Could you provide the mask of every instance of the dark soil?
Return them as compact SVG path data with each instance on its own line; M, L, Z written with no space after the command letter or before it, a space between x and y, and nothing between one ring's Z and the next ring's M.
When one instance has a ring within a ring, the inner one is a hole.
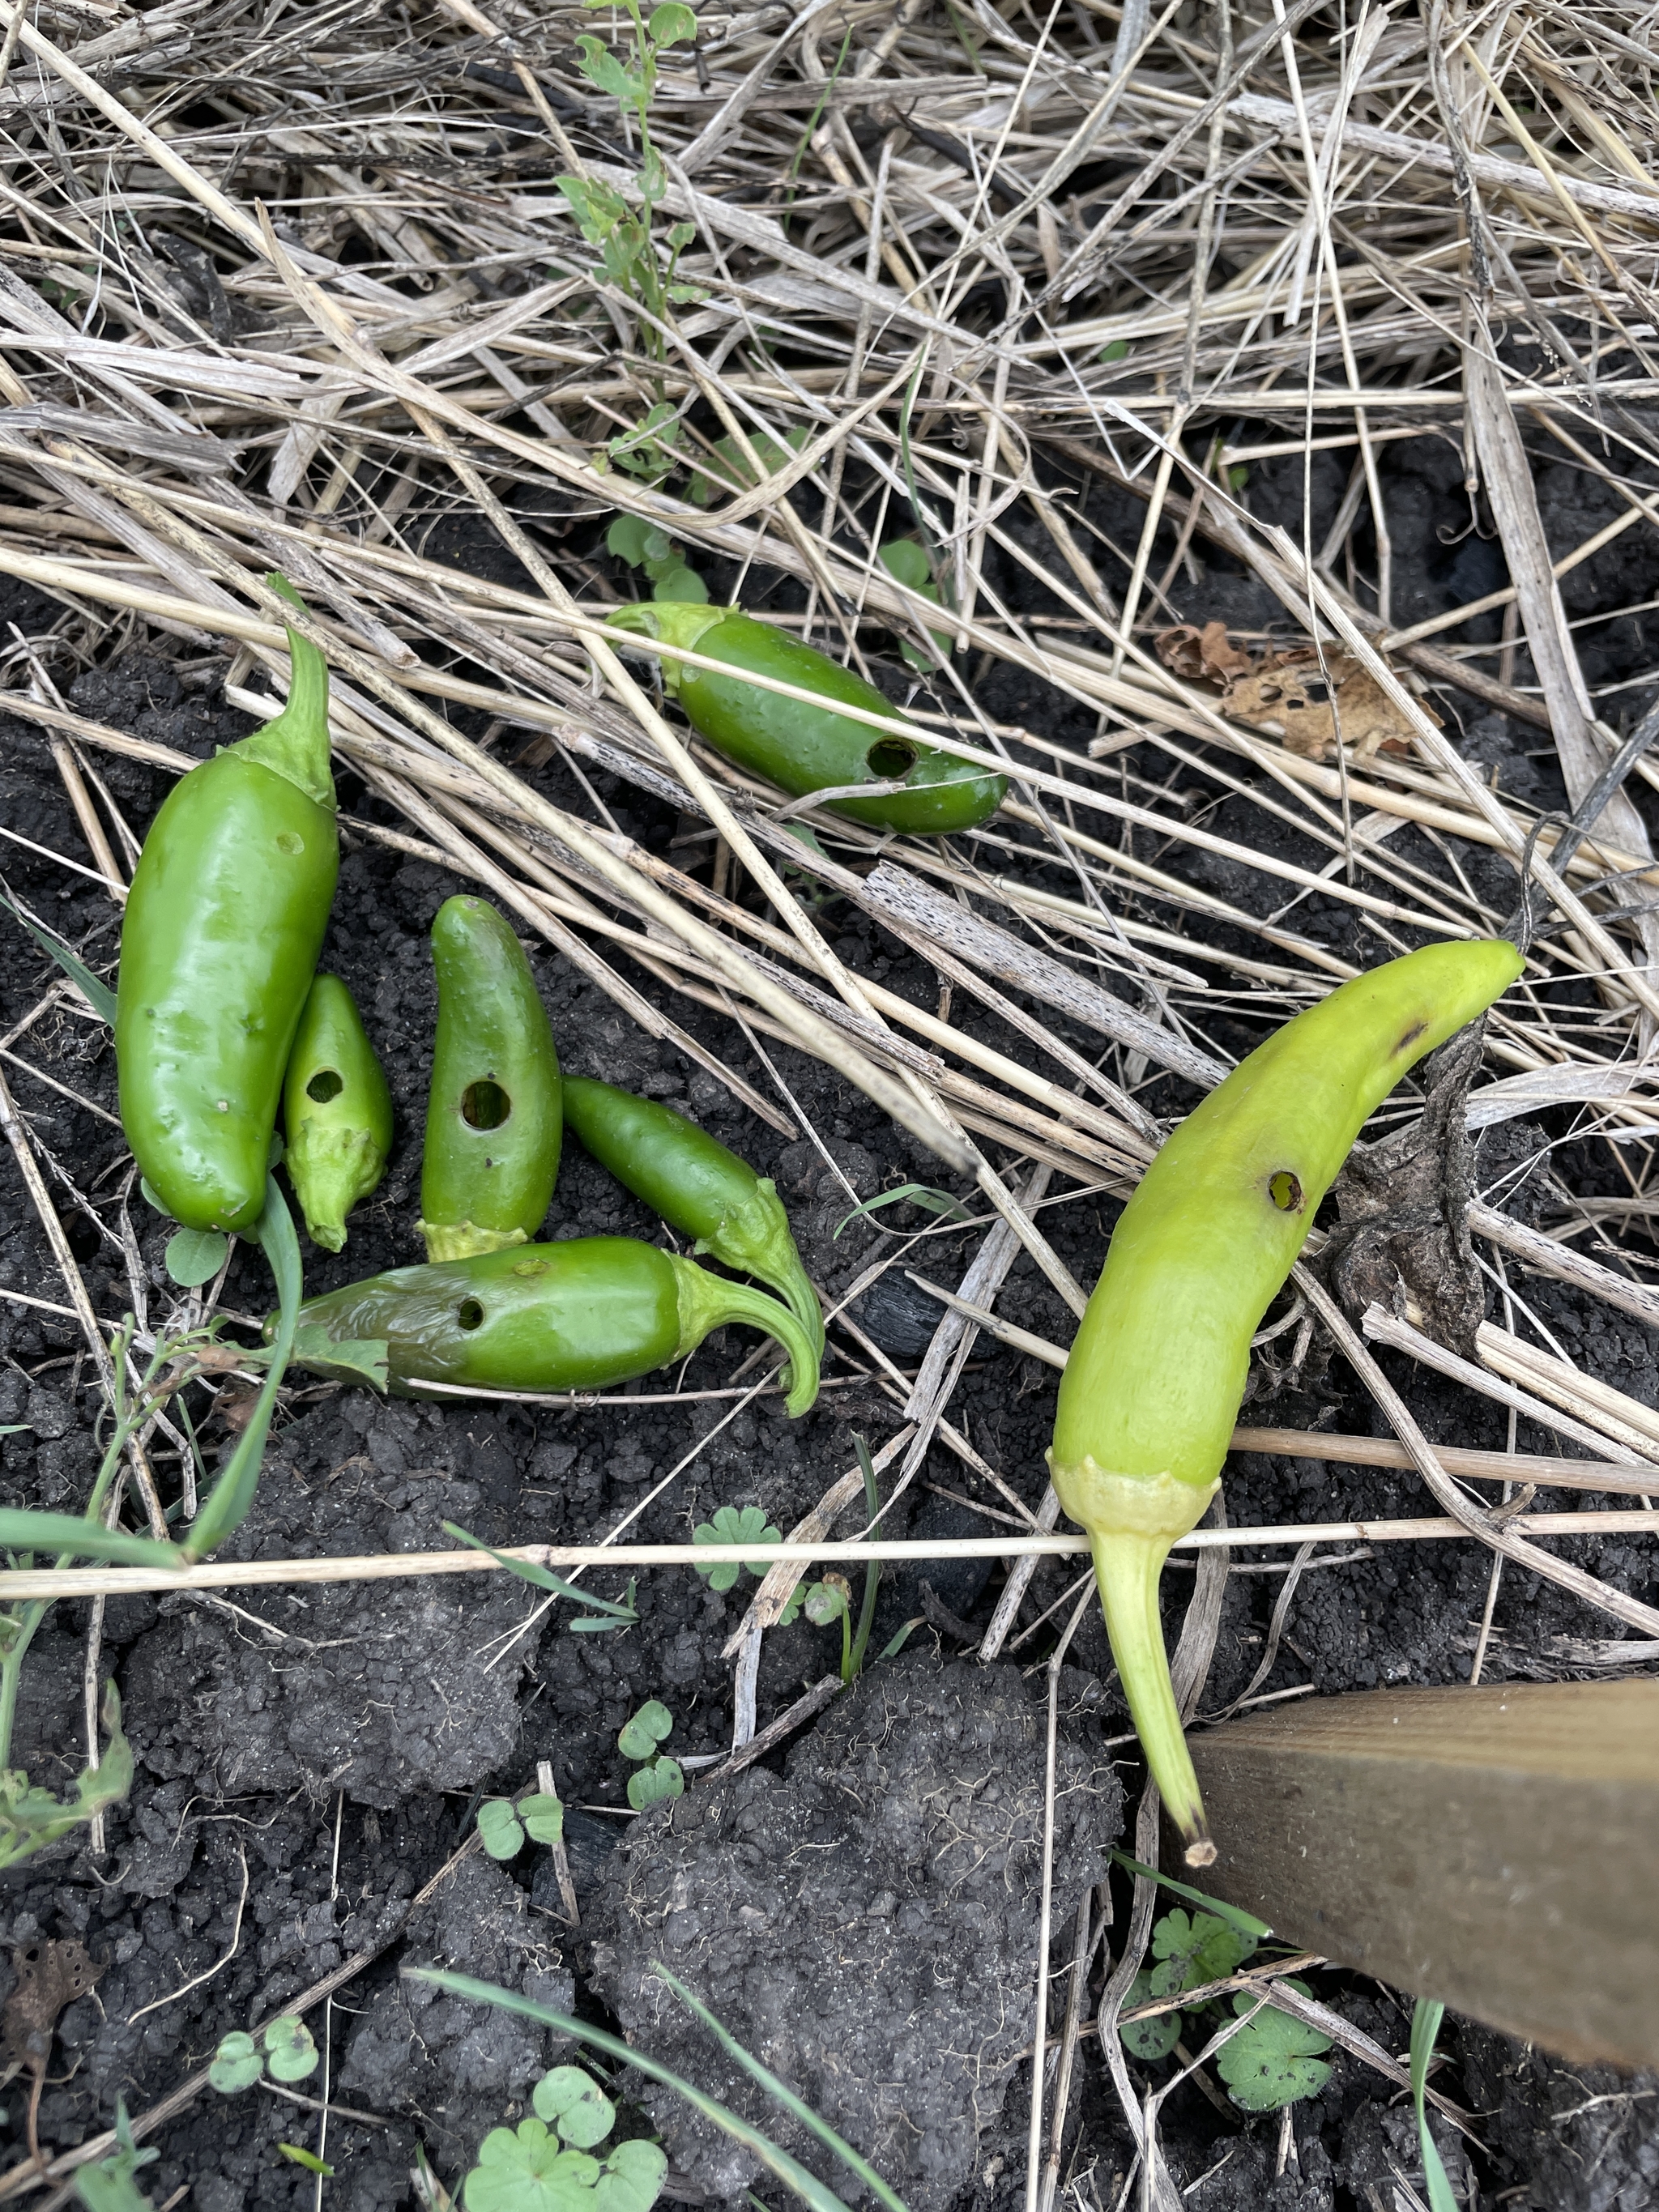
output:
M542 2031L398 1980L400 1963L443 1963L612 2022L720 2095L749 2094L645 1972L660 1956L870 2154L917 2212L1012 2204L1023 2184L1042 1771L1042 1632L985 1669L931 1626L763 1765L629 1824L616 1731L648 1697L672 1707L676 1754L717 1754L731 1740L730 1635L750 1592L663 1571L640 1578L638 1625L618 1635L571 1634L567 1610L501 1577L119 1601L101 1620L102 1666L119 1685L138 1771L100 1858L70 1842L6 1877L0 1946L78 1938L100 1976L61 2018L38 2118L42 2142L59 2151L167 2094L217 2045L395 1929L398 1940L312 2019L340 2103L327 2131L330 2201L358 2212L406 2203L416 2142L453 2191L488 2129L516 2119L553 2050ZM847 1340L814 1413L791 1423L777 1398L581 1408L394 1404L331 1385L296 1390L233 1559L441 1548L446 1521L495 1543L601 1534L686 1462L635 1525L641 1540L682 1540L720 1505L755 1504L786 1528L897 1418ZM781 1047L768 1054L834 1159L763 1124L715 1079L646 1038L544 945L529 947L567 1065L671 1100L778 1180L815 1279L841 1290L902 1231L927 1232L927 1271L956 1281L977 1236L898 1206L835 1232L856 1196L941 1172L836 1073ZM1560 2066L1470 2023L1449 2023L1443 2085L1481 2115L1472 2166L1481 2199L1551 2212L1639 2212L1659 2203L1659 2107L1653 2085ZM325 962L350 985L386 1065L398 1114L398 1151L340 1258L306 1249L307 1285L319 1291L411 1259L432 1008L428 927L459 878L350 838ZM57 1176L53 1195L99 1315L169 1311L165 1224L131 1188L106 1032L58 1010L19 1038L6 1077ZM1188 2084L1164 2113L1170 2170L1196 2207L1369 2212L1417 2171L1415 2139L1388 2086L1337 2053L1328 2086L1294 2113L1295 2162L1277 2179L1279 2125L1220 2112ZM1394 1547L1304 1578L1267 1690L1467 1679L1489 1571L1484 1552L1451 1544ZM95 1462L96 1390L73 1319L7 1303L0 1383L5 1502L78 1510ZM186 2186L204 2212L311 2204L316 2182L275 2146L317 2143L317 2114L263 2091L200 2097L162 2128L143 2185L158 2207ZM1102 1629L1090 1619L1073 1644L1063 1700L1055 1966L1135 1777ZM134 647L76 668L54 603L14 587L3 606L85 714L203 756L246 726L222 703L218 660L176 668ZM1387 447L1406 621L1502 582L1496 546L1470 520L1455 447L1431 438ZM1052 1370L981 1339L951 1414L1004 1480L1035 1504L1054 1403ZM1227 1472L1228 1515L1238 1524L1422 1511L1413 1476L1240 1455ZM27 1662L15 1758L60 1792L83 1763L88 1603L52 1613ZM410 1917L408 1906L466 1835L479 1795L524 1788L544 1759L567 1805L581 1934L566 1928L546 1853L465 1863ZM1523 1212L1544 1202L1547 1174L1586 1194L1624 1188L1613 1155L1551 1115L1486 1133L1476 1178ZM1487 1674L1561 1673L1553 1640L1613 1632L1559 1589L1506 1571ZM1590 1372L1659 1403L1651 1333L1535 1280L1527 1297ZM9 889L107 974L118 924L97 885L9 844ZM9 827L73 859L84 850L46 745L32 725L3 722ZM1068 2166L1087 2211L1113 2206L1130 2154L1109 2077L1085 2044ZM941 1447L887 1523L895 1535L980 1534L1001 1500ZM1374 1413L1345 1368L1316 1354L1298 1376L1260 1370L1254 1401L1271 1419L1369 1431ZM62 1307L62 1285L9 1153L0 1159L0 1286ZM690 2203L741 2190L755 2171L670 2102L641 2090ZM1238 1694L1260 1656L1278 1572L1232 1575L1206 1708ZM663 1232L571 1144L547 1234ZM1529 726L1465 715L1459 742L1517 794L1559 800L1554 757ZM803 1622L766 1636L757 1701L762 1726L836 1663L840 1636ZM832 906L825 916L842 960L932 1007L935 973L864 918ZM1200 550L1176 587L1182 615L1272 631L1279 610ZM1394 1376L1433 1437L1501 1447L1505 1417L1400 1364ZM1325 857L1194 770L1176 778L1201 820L1316 866ZM1575 617L1651 596L1634 532L1573 573ZM977 672L988 711L1085 740L1092 721L1016 671ZM927 1311L891 1278L860 1312L869 1337L910 1368L931 1332ZM1319 1993L1396 2052L1407 2044L1409 2002L1332 1971ZM1659 660L1650 614L1580 632L1592 684ZM1085 1284L1097 1270L1114 1209L1093 1200L1044 1214L1055 1248ZM931 1571L933 1616L984 1627L1001 1580L984 1562ZM1540 479L1559 544L1577 543L1603 520L1595 483L1553 464ZM1177 848L1157 858L1259 914L1282 903L1282 883ZM5 918L0 971L7 1026L33 1008L56 971ZM1294 927L1358 960L1396 951L1333 899L1299 902ZM672 1015L763 1093L772 1079L739 1029L682 1000ZM1615 1537L1569 1547L1601 1577L1655 1597L1651 1548ZM594 777L619 827L665 854L679 824L629 786ZM1003 1310L1060 1341L1071 1322L1048 1282L1022 1259ZM105 755L94 763L140 835L167 787L149 769ZM1249 489L1257 512L1301 531L1300 463L1265 463ZM691 1364L688 1388L724 1385L756 1348L750 1332L725 1330ZM1140 507L1091 484L1085 512L1118 546L1133 546ZM924 1609L917 1577L884 1583L872 1651ZM1265 1026L1236 993L1203 1025L1217 1043L1243 1050ZM1483 849L1455 859L1500 913L1513 905L1513 875ZM258 1254L240 1251L224 1304L257 1315L268 1297ZM1152 903L1200 966L1229 933ZM1346 459L1316 457L1315 538L1340 495ZM1018 1059L1024 1040L960 1002L953 1018ZM1073 1570L1053 1562L1035 1578L1027 1620L1057 1600ZM454 535L457 561L510 566L482 529ZM590 804L558 764L526 771L578 811ZM1140 1093L1166 1117L1194 1103L1172 1078ZM1437 870L1437 849L1407 829L1389 849ZM1169 760L1134 748L1124 769L1164 783ZM1177 1567L1164 1578L1172 1630L1191 1584ZM386 818L348 775L347 811ZM28 2078L7 2100L21 2145ZM1522 1423L1521 1449L1556 1448Z

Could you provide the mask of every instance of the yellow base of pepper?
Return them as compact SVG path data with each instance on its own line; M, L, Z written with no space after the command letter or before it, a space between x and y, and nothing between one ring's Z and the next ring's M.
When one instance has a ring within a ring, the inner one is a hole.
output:
M479 1228L469 1222L455 1224L434 1224L420 1219L416 1224L424 1241L428 1262L456 1261L524 1244L529 1240L523 1228L502 1231Z
M1158 1604L1161 1571L1172 1543L1198 1524L1219 1485L1191 1485L1167 1474L1145 1478L1107 1473L1091 1458L1066 1467L1050 1456L1050 1473L1063 1507L1089 1534L1106 1626L1127 1704L1153 1778L1183 1844L1186 1864L1199 1869L1216 1859L1170 1676Z

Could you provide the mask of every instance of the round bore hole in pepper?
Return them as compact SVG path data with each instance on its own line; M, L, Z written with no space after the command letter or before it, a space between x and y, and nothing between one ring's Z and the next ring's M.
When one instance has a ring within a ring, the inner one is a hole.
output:
M671 1226L696 1240L696 1249L771 1285L795 1313L821 1357L824 1339L822 1308L801 1260L775 1184L674 1109L592 1079L567 1077L563 1083L564 1120L590 1154Z
M787 1408L793 1416L806 1412L817 1395L817 1363L810 1337L791 1310L760 1291L709 1274L694 1262L634 1239L603 1237L504 1248L460 1259L394 1270L309 1301L300 1312L301 1329L323 1329L334 1342L386 1341L389 1389L396 1395L417 1395L421 1382L511 1392L578 1392L609 1388L686 1358L717 1327L740 1322L774 1337L789 1357ZM327 1371L327 1360L313 1337L305 1364Z
M732 673L692 666L665 652L661 661L665 687L678 699L694 728L726 757L799 799L825 790L842 794L825 803L836 812L882 829L919 834L946 834L977 827L998 810L1006 793L1006 779L955 759L917 730L913 738L883 732L836 710L849 706L892 720L902 719L881 693L823 653L736 609L665 601L623 608L608 617L608 626L697 653L725 665ZM749 674L771 678L815 695L811 702L789 697L744 680ZM896 783L903 787L860 798L851 787Z
M135 871L123 921L115 1030L121 1121L139 1169L169 1213L191 1230L245 1231L264 1206L267 1165L283 1077L325 930L338 870L338 842L329 757L326 665L314 647L290 629L291 685L285 709L261 730L191 769L173 789L153 821ZM266 580L301 605L280 577Z
M393 1138L392 1104L386 1078L347 987L333 974L319 973L307 998L284 1079L283 1107L286 1146L284 1164L313 1243L337 1253L346 1243L346 1215L380 1184Z
M547 1014L522 947L505 917L484 899L463 895L447 900L434 920L431 934L438 994L438 1018L424 1141L420 1230L431 1261L448 1261L523 1243L542 1225L556 1181L562 1133L562 1086L556 1052Z
M1170 1545L1197 1525L1215 1492L1246 1382L1251 1337L1298 1255L1318 1207L1368 1116L1413 1064L1483 1012L1522 971L1512 943L1492 939L1429 946L1355 978L1287 1024L1245 1059L1168 1138L1121 1217L1061 1378L1049 1467L1063 1508L1089 1533L1105 1619L1127 1700L1149 1764L1193 1866L1215 1856L1170 1680L1158 1605L1158 1578Z

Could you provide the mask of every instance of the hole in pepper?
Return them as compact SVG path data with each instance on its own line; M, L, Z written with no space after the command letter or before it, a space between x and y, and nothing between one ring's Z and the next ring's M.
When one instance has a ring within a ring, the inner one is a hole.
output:
M306 1096L313 1102L320 1103L330 1102L338 1096L343 1088L343 1079L337 1072L332 1069L318 1070L306 1085Z
M469 1298L462 1302L457 1310L458 1325L464 1330L474 1330L480 1327L483 1319L483 1310L479 1300Z
M907 775L915 764L916 755L915 749L899 739L883 738L872 745L866 755L866 763L874 776L882 781L896 781Z
M502 1127L511 1113L511 1100L503 1088L491 1079L483 1079L467 1086L461 1097L461 1114L467 1125L476 1129L491 1130Z
M1304 1192L1298 1178L1288 1170L1275 1172L1269 1179L1267 1188L1272 1202L1280 1212L1293 1212L1300 1211L1304 1204Z

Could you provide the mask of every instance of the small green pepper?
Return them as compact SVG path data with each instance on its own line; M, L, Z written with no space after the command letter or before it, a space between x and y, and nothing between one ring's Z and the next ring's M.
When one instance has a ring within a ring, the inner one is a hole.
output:
M1493 939L1429 946L1349 981L1280 1029L1239 1065L1166 1140L1121 1217L1061 1379L1049 1467L1063 1508L1089 1532L1107 1626L1131 1715L1190 1865L1209 1864L1215 1856L1170 1680L1157 1602L1159 1575L1171 1543L1196 1526L1214 1493L1247 1378L1251 1337L1301 1249L1318 1206L1367 1118L1410 1066L1487 1007L1522 970L1515 945Z
M451 897L440 909L431 929L439 1004L433 1069L424 1140L420 1230L431 1261L451 1261L522 1243L542 1225L556 1181L562 1127L560 1071L550 1022L523 950L503 915L481 897Z
M896 709L879 692L826 655L734 608L661 601L623 608L607 618L611 627L636 632L725 663L741 673L729 678L663 656L663 678L696 729L723 755L797 797L863 784L902 781L903 789L866 799L847 796L827 802L834 811L879 828L920 834L943 834L975 828L995 812L1006 794L1006 778L974 769L933 746L919 730L912 738L882 732L835 711L836 704L896 718ZM788 682L831 703L818 707L745 683L744 672Z
M785 1299L822 1353L825 1333L818 1299L805 1273L775 1184L673 1109L590 1079L568 1078L563 1082L564 1119L590 1153L672 1227L696 1240L696 1251L710 1253L724 1265L767 1281Z
M284 1072L325 929L337 875L338 846L329 758L326 665L313 646L290 630L291 686L285 710L258 732L191 769L171 791L152 823L136 869L123 921L115 1031L121 1121L139 1168L169 1212L191 1230L244 1231L264 1206L268 1159ZM295 599L281 578L267 580Z
M341 1251L346 1241L345 1217L358 1200L373 1192L382 1178L392 1138L392 1103L386 1078L348 988L337 975L319 972L306 1001L284 1079L285 1163L312 1241L331 1251Z
M382 1340L387 1343L389 1388L399 1395L420 1381L513 1392L585 1391L609 1388L687 1357L714 1328L733 1322L751 1324L777 1340L789 1356L787 1411L799 1415L814 1402L817 1368L809 1338L790 1310L754 1288L710 1275L690 1261L631 1238L594 1237L493 1250L465 1259L398 1269L310 1301L301 1311L301 1328L322 1328L335 1342ZM314 1352L306 1364L327 1367Z

